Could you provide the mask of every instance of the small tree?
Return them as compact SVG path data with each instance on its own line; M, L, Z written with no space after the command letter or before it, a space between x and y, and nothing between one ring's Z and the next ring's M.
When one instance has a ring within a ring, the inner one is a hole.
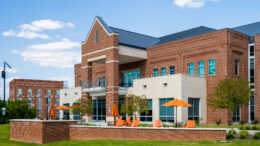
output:
M228 109L231 111L236 111L242 105L247 105L249 100L250 94L251 91L249 87L249 83L247 80L240 78L227 78L219 82L215 89L215 91L210 95L209 104L213 109L213 110L218 109Z
M81 119L83 116L84 115L87 113L92 113L92 100L83 98L84 99L80 99L73 103L73 106L71 107L72 109L72 113L75 114L80 114Z
M145 112L146 113L148 113L149 107L150 109L147 98L144 96L139 96L132 94L127 94L125 98L124 102L121 106L120 113L124 114L133 115L134 115L136 120L137 113L140 113L141 114Z

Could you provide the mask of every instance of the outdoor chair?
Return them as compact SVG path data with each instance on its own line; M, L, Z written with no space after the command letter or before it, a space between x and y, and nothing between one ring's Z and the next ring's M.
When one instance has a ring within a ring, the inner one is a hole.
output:
M133 120L132 127L139 127L139 120Z
M194 128L195 124L195 120L188 120L188 122L186 126L181 126L181 128Z
M121 127L123 126L124 122L124 120L118 120L116 124L116 126Z
M160 120L156 120L153 122L153 126L148 126L151 127L161 127L162 125L162 121Z
M127 117L125 124L127 126L131 126L132 122L131 121L131 117Z

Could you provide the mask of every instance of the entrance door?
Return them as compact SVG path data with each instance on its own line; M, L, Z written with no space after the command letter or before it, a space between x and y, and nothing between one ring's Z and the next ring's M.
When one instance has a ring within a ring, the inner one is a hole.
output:
M70 116L69 118L70 114L69 110L63 110L63 119L66 120L70 119ZM71 105L68 103L62 105L69 107Z
M94 99L96 100L92 100L93 111L92 114L92 120L95 121L104 121L106 117L106 100L104 99Z

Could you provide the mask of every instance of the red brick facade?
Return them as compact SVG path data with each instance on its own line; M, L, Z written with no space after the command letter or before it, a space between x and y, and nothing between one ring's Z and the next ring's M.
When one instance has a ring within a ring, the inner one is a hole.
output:
M256 34L258 35L255 35L255 117L256 119L260 119L260 107L259 109L260 105L260 34Z
M118 54L118 35L113 33L109 34L99 22L96 20L86 40L82 45L82 63L75 66L75 86L79 86L80 80L84 82L92 81L96 80L100 77L106 76L107 80L106 99L107 112L106 116L111 116L107 109L111 107L113 103L117 104L118 100L118 84L122 82L122 72L130 70L140 69L141 73L141 78L153 76L153 69L155 68L160 69L165 66L169 75L169 66L174 65L175 67L175 73L188 73L188 63L193 62L195 66L195 75L198 75L198 61L205 61L205 77L207 80L207 98L210 98L210 95L219 81L227 77L235 77L235 60L239 60L239 76L248 79L248 36L242 34L229 29L225 29L193 37L158 45L146 48L147 56L147 60L124 64L119 65ZM221 119L223 124L229 124L233 114L227 110L219 110L213 111L208 105L207 110L207 124L215 124L215 121ZM208 76L208 61L211 59L215 59L216 63L216 75L212 76ZM248 121L248 107L241 107L241 120ZM99 56L105 56L105 63L89 62L88 59L97 57ZM98 30L99 41L95 43L95 31ZM87 93L83 93L83 97L91 98ZM259 40L259 47L260 45L260 38Z
M63 81L59 81L41 80L19 79L15 79L10 82L10 92L9 92L11 101L12 100L16 100L19 98L26 101L30 98L32 99L32 102L30 106L37 109L39 107L41 107L41 113L37 113L37 117L39 115L41 115L42 118L47 118L47 107L55 106L53 107L60 106L56 103L56 99L60 99L60 95L56 95L56 91L62 89L63 87ZM51 104L47 105L47 102L46 97L50 98L51 102ZM22 94L20 95L18 95L18 89L22 89ZM32 91L32 95L28 95L28 89L31 89ZM51 90L51 96L47 95L47 90ZM37 101L39 97L41 100L41 106L40 104L39 106ZM41 89L41 95L38 95L37 93L38 89ZM59 115L59 113L56 113L56 115Z

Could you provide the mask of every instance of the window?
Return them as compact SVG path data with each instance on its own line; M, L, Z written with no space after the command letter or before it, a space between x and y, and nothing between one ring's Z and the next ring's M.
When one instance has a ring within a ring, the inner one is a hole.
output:
M162 68L161 69L161 75L164 76L166 75L166 68L164 67Z
M249 107L250 113L249 111L250 117L250 121L256 120L255 119L255 102L254 104L255 100L254 92L253 92L250 97Z
M37 102L39 106L40 104L41 106L41 98L38 98Z
M162 120L162 122L174 122L174 107L170 106L160 106L163 104L172 100L174 100L174 98L163 98L159 100L160 117L160 120Z
M102 85L102 78L100 76L98 79L98 86L101 87Z
M254 58L250 59L250 83L254 83L254 67L255 69L254 64Z
M56 99L56 104L59 105L60 103L60 99Z
M28 89L28 95L32 95L32 89Z
M175 73L175 67L174 66L170 66L169 69L170 75L176 74Z
M43 117L40 115L38 115L38 119L41 119Z
M18 89L18 95L22 95L22 89Z
M51 90L49 88L47 91L47 95L50 96L51 94Z
M192 107L188 107L188 120L194 120L199 119L200 115L199 114L199 105L200 99L198 98L188 98L188 103L192 105Z
M42 90L40 89L38 89L37 94L37 95L41 95L42 94Z
M199 76L203 77L204 75L204 61L200 61L199 63L198 61L198 76Z
M189 63L188 66L188 74L190 75L194 75L194 63L192 62L193 63Z
M119 98L118 101L118 106L119 116L123 118L123 120L126 120L126 117L132 117L133 120L133 115L123 114L120 112L122 104L124 104L125 100L125 98Z
M233 121L236 122L240 121L240 106L237 110L233 111Z
M239 60L235 60L235 75L238 76L239 74Z
M83 83L80 79L80 87L84 86L83 85Z
M38 113L41 113L42 111L41 107L38 107L37 110Z
M95 41L97 44L98 40L98 30L96 30L95 33Z
M123 75L123 85L122 86L128 87L132 87L133 85L133 80L135 79L139 79L141 75L139 74L141 74L140 70L133 70L135 71L124 72Z
M107 84L106 77L103 77L103 85L105 88Z
M60 95L60 91L58 90L56 90L56 95L59 96Z
M49 104L50 106L51 102L50 98L46 98L48 106Z
M152 99L148 99L148 104L149 106L148 113L144 112L145 113L140 114L140 121L152 121Z
M254 56L254 45L253 45L251 46L250 47L250 56Z
M49 115L50 109L50 107L48 107L47 110L48 115Z
M215 60L213 59L208 61L209 65L209 75L212 76L210 75L215 75L216 74L215 71Z
M32 98L28 98L28 103L29 105L32 104Z
M22 98L18 98L18 101L22 101Z
M153 74L154 77L157 77L158 75L158 69L154 69Z

